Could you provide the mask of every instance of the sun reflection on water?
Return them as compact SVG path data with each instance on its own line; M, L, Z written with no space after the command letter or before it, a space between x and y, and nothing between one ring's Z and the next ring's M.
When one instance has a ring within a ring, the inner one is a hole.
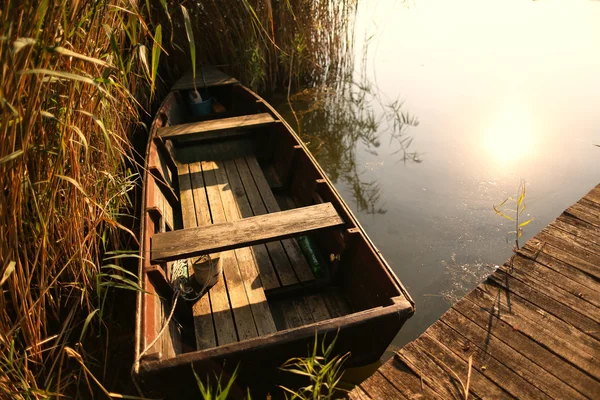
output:
M496 115L487 128L483 133L483 146L487 153L495 161L502 164L518 162L530 157L534 154L537 140L537 133L533 119L530 114L522 110L515 109L511 109Z

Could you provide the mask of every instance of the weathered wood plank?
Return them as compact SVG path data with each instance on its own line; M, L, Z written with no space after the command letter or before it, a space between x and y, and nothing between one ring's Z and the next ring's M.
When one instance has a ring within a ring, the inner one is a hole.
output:
M588 200L599 205L600 205L600 185L591 190L588 194L586 194L583 198Z
M152 260L161 261L169 261L237 248L284 238L342 225L343 221L339 216L331 203L326 203L277 213L247 218L239 221L218 223L205 227L192 228L157 234L152 237Z
M569 208L564 212L572 216L588 223L592 225L600 228L600 211L588 206L587 203L581 202L569 207Z
M352 311L346 301L342 298L340 294L332 291L333 292L323 293L322 297L330 314L332 318L341 317L348 314Z
M446 399L464 399L464 395L462 386L451 371L446 367L440 365L438 360L431 357L425 348L421 347L417 342L413 341L405 346L402 351L394 355L409 368L440 397ZM465 379L467 375L463 375Z
M183 90L190 90L195 88L204 88L239 83L236 79L231 77L224 73L212 67L206 66L202 66L197 70L195 80L191 71L183 75L175 84L172 89L172 91Z
M434 392L404 364L396 357L392 357L392 359L387 362L377 370L386 378L402 393L409 399L431 399L442 398Z
M305 297L305 301L315 321L318 322L332 318L323 299L321 295L310 295Z
M406 397L400 392L382 375L376 371L368 380L360 384L360 387L374 399L406 399Z
M188 165L180 165L178 168L178 174L182 214L183 224L184 228L188 228L210 224L210 215L206 219L202 214L194 205L196 196L199 204L202 202L200 194L202 194L206 202L206 195L202 192L197 192L195 197L190 171ZM217 344L212 316L210 301L209 295L204 295L193 305L192 309L197 349L200 350L215 347ZM190 279L193 279L193 269L189 268ZM189 260L190 268L193 264L194 260Z
M600 392L600 283L600 184L528 242L506 263L464 298L458 302L423 334L399 352L395 363L387 363L379 369L405 397L423 398L423 387L444 398L463 397L455 375L447 374L451 370L466 376L466 366L469 356L473 355L473 372L470 392L477 398L566 398L573 399L596 398ZM369 378L366 383L370 389L372 384ZM505 390L501 394L492 390ZM373 397L366 389L364 393Z
M540 232L536 237L537 241L543 243L535 248L531 248L527 242L524 246L525 249L529 249L535 252L542 252L560 261L577 268L591 276L595 279L600 280L600 260L593 253L587 252L582 248L578 248L574 245L561 239L555 237L544 232Z
M503 388L516 397L521 398L531 394L536 398L541 397L538 393L528 388L528 384L522 383L521 378L551 398L558 398L565 396L571 399L584 399L585 397L571 388L560 379L552 375L513 349L489 334L486 330L479 327L452 309L444 315L440 321L432 326L427 332L458 354L474 353L474 368L481 370L482 366L486 367L484 374L495 381L497 385ZM498 363L504 366L519 377L517 379L507 375L497 367ZM455 341L457 331L465 339L463 343Z
M257 267L260 273L260 279L265 290L281 287L279 281L266 247L263 243L251 247ZM254 215L249 203L241 180L236 166L233 160L228 160L224 163L227 172L232 191L235 197L239 212L241 218L247 218Z
M246 162L243 158L237 158L235 162L247 196L254 215L264 215L268 213L256 184ZM266 244L266 246L272 259L274 267L283 286L291 285L298 282L298 279L287 256L283 247L282 243L278 241L274 241Z
M292 300L281 300L280 305L281 309L283 312L285 320L285 328L288 329L296 328L304 325L302 320Z
M573 226L560 221L561 220L555 220L552 224L545 228L541 233L546 233L583 248L592 253L596 256L600 258L600 245L597 244L591 241L587 238L583 236L583 231Z
M515 277L519 278L525 274L536 280L536 284L542 287L550 283L550 288L555 287L565 291L570 294L584 300L597 307L600 307L600 294L598 291L591 289L587 286L578 282L579 275L575 274L574 279L570 277L573 275L573 270L581 273L580 271L564 264L560 266L560 273L544 264L533 260L529 262L523 257L515 257L511 262L511 266L504 265L501 269ZM555 264L551 260L549 264ZM582 274L586 277L588 275Z
M600 324L594 319L597 319L598 309L594 306L558 288L548 285L544 289L543 293L533 288L527 284L535 285L535 281L526 275L520 275L518 279L507 274L502 271L498 271L490 277L489 281L511 292L509 296L515 296L516 300L525 302L538 310L553 316L558 319L563 321L596 338L600 338ZM583 309L583 313L576 311ZM585 312L586 307L589 310Z
M597 335L600 337L600 309L586 301L556 286L546 283L541 282L532 276L506 266L491 275L489 279L514 294L533 304L543 310L551 313L557 317L577 327L585 332L599 332ZM531 260L529 264L534 263Z
M245 293L248 302L250 306L258 334L263 335L276 332L277 330L262 286L255 284L258 280L258 270L250 248L246 247L234 250ZM230 221L239 220L241 217L239 206L233 193L233 186L226 169L225 164L217 161L217 180L226 184L221 189L221 197L227 200L223 202L226 219ZM234 300L232 298L232 306L235 310ZM228 289L230 288L228 280Z
M594 225L580 219L567 214L563 214L556 219L551 225L563 230L571 234L588 242L594 243L596 246L600 246L600 227Z
M507 299L504 289L487 283L483 283L465 297L481 307L490 309L491 314L511 325L515 330L519 330L531 339L543 345L596 378L600 378L600 360L596 360L592 355L597 350L598 342L570 325L535 307L524 304L514 294Z
M221 275L216 284L209 290L213 317L218 344L221 345L232 343L237 341L238 337L235 326L224 275ZM225 220L223 208L214 172L215 167L214 162L202 162L201 165L208 202L210 209L213 225L205 227L207 229L215 225L213 224ZM229 270L232 261L233 253L229 252L221 252L219 258L224 271L226 265Z
M249 339L258 336L254 318L246 291L245 283L241 275L235 251L222 252L223 264L223 271L226 282L227 291L233 314L239 340ZM222 208L218 208L222 211L213 212L213 218L215 222L235 221L239 219L237 207L229 186L226 172L222 163L212 163L213 171L204 171L205 174L213 173L216 184L215 189L220 195ZM270 317L270 313L263 316L266 318Z
M258 162L254 156L248 156L245 160L253 177L268 213L280 212L281 210L278 203L266 179ZM281 241L299 280L302 282L309 281L314 279L314 275L296 240L294 239L289 239Z
M583 394L589 397L600 390L600 382L591 377L544 346L524 334L519 328L515 329L512 325L502 320L490 313L490 307L483 308L465 299L458 302L453 306L454 310L474 323L486 332L486 339L480 343L486 346L493 346L492 342L497 340L514 349L559 379L564 379L565 375L570 378L565 382L575 388Z
M303 325L307 325L316 322L310 310L305 301L303 297L299 297L293 300L293 304Z
M466 340L461 334L450 329L446 329L446 325L438 321L437 325L432 327L415 341L422 349L426 349L428 355L447 371L451 371L466 385L468 373L469 373L468 364L469 357L473 355L471 371L471 384L469 390L470 394L482 398L500 398L507 397L507 392L517 397L530 398L536 394L544 396L503 365L478 353L475 348L471 348L466 351L455 351L456 346L463 346ZM450 337L444 337L443 333L448 334Z
M268 113L262 113L260 114L254 114L225 118L168 126L163 128L159 128L157 132L158 136L164 139L174 139L187 138L194 134L194 140L210 140L223 138L227 137L227 133L223 132L246 128L254 128L274 123L275 119ZM235 131L231 134L238 134Z
M352 400L371 400L371 398L367 394L360 386L356 386L352 391L348 393L348 398Z

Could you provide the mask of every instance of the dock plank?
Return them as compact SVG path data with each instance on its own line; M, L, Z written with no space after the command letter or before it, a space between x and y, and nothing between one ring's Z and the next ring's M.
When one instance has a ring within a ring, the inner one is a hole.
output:
M567 375L570 379L565 382L575 388L581 393L589 397L600 390L600 383L578 368L536 341L531 339L520 330L507 323L491 313L489 308L481 308L468 300L464 299L452 306L454 310L484 330L487 335L482 343L486 346L491 346L491 342L497 340L512 348L526 357L530 360L558 378L563 379Z
M381 399L404 399L408 398L401 393L379 372L375 372L375 373L368 382L364 382L360 385L371 397Z
M584 399L585 396L576 391L561 380L536 364L520 353L488 333L485 329L481 328L456 311L452 310L443 317L442 324L435 324L434 330L440 328L438 332L444 340L448 340L454 336L443 326L445 325L462 334L467 340L458 351L468 351L474 347L485 356L493 357L497 362L501 363L541 391L552 398L559 398L567 394L569 399ZM486 375L491 366L486 361ZM512 395L519 396L516 392L511 391ZM453 350L460 344L454 344ZM518 380L513 383L519 384Z
M465 375L468 356L473 355L473 372L470 391L473 397L490 398L567 398L572 399L599 398L600 389L600 185L598 185L519 249L513 257L457 303L417 339L408 344L378 370L405 398L465 398L458 380ZM377 375L361 383L360 396L369 396L374 399L385 398L376 387L381 378ZM458 371L455 377L449 370Z
M600 337L600 325L596 320L599 318L600 310L596 307L581 299L555 286L539 282L532 278L526 274L518 274L514 272L510 275L501 270L499 270L489 278L492 281L512 294L543 311L552 314L557 318L574 326L584 332L599 332L590 334L596 338ZM544 292L534 289L536 285L544 288Z

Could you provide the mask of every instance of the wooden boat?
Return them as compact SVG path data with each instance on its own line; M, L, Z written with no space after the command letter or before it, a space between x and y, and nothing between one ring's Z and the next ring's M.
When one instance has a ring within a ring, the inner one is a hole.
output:
M337 337L335 353L351 352L346 366L362 365L378 360L405 322L414 313L414 304L406 291L301 140L272 107L252 91L218 70L206 67L197 73L196 85L204 96L212 96L213 103L208 116L193 116L186 101L188 91L195 88L190 75L177 82L162 104L151 127L147 149L141 218L141 253L139 275L144 291L138 295L136 330L136 361L133 374L138 383L150 393L171 394L178 398L193 394L197 388L191 366L201 377L212 371L230 373L239 364L238 382L263 382L289 357L305 356L317 333L320 339ZM222 271L216 284L194 303L176 297L172 280L175 260L194 259L208 254Z

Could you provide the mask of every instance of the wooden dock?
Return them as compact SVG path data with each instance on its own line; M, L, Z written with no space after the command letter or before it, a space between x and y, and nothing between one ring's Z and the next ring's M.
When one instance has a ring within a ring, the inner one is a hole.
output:
M458 302L423 334L405 347L349 394L350 399L465 398L465 387L470 377L468 398L502 398L571 399L600 398L600 184L528 242L506 263L481 284Z

